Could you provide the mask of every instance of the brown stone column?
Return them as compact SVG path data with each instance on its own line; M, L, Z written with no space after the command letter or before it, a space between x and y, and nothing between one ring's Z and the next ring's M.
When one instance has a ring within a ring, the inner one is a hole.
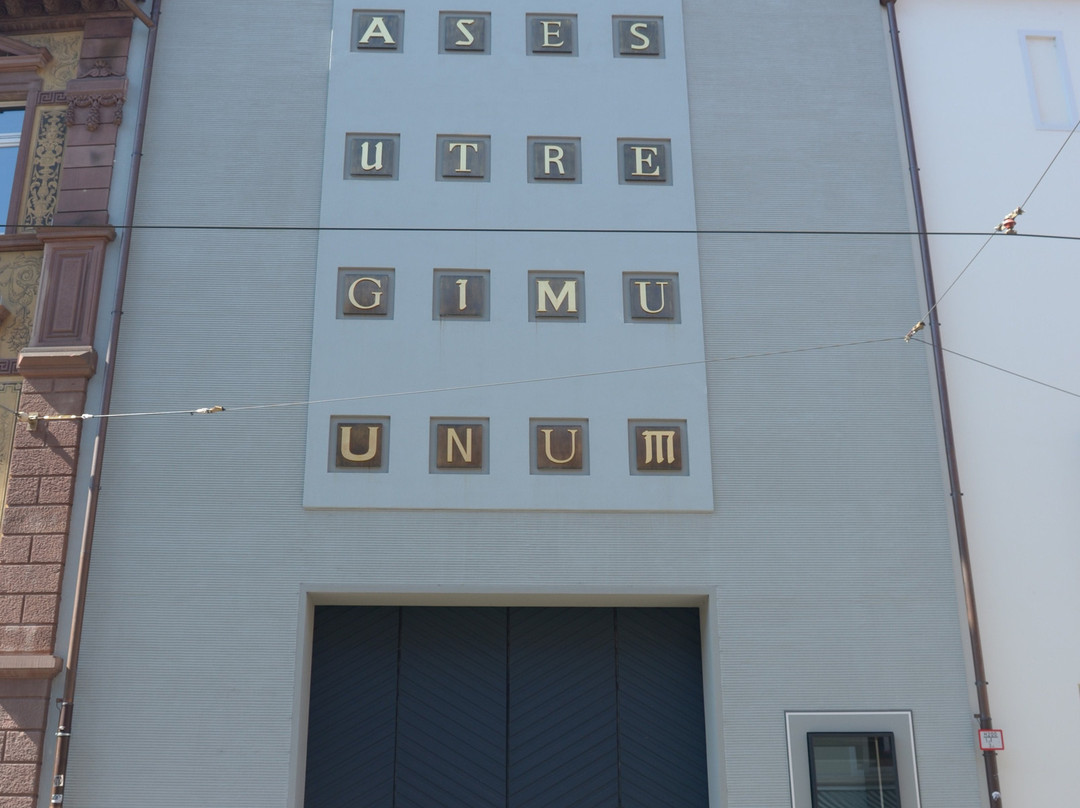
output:
M61 668L61 660L53 654L61 586L73 498L80 421L40 421L32 431L22 424L16 427L0 548L0 748L0 804L5 808L33 808L41 765L41 749L48 718L50 681ZM26 380L22 392L21 407L44 416L82 411L85 400L86 377L62 379Z

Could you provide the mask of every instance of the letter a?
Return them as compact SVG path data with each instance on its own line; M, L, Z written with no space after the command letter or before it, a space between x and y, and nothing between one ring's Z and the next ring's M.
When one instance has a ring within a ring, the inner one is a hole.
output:
M359 45L367 45L372 37L377 37L383 40L384 44L391 45L396 44L387 27L384 18L380 16L375 16L358 42Z

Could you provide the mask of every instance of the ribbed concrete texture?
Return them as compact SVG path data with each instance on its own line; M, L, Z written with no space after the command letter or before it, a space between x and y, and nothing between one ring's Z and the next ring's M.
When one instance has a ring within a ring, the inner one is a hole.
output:
M706 751L710 804L762 808L791 802L784 711L911 711L923 806L971 808L981 803L929 356L900 338L921 313L920 276L909 236L793 235L806 230L906 230L911 227L881 7L870 0L684 2L653 0L632 12L685 21L665 28L667 60L685 52L687 122L645 117L627 137L664 138L677 128L688 132L695 206L687 235L700 266L700 315L709 441L692 438L690 459L708 459L712 509L480 510L304 509L305 464L313 330L328 316L315 296L324 166L340 157L324 154L333 2L252 4L165 0L133 245L114 402L116 413L224 406L222 414L118 418L110 425L89 596L66 802L82 806L300 806L304 780L311 597L324 604L522 606L702 606ZM518 58L525 46L524 7L492 9L491 54L438 54L436 6L405 3L405 50L379 56L406 71L423 62L437 83L439 59L470 59L481 74L514 68L512 92L556 105L560 86L591 65L614 61L610 8L580 2L558 7L604 37L579 38L579 55ZM418 219L485 222L432 198L452 198L435 176L436 135L488 133L484 120L500 125L500 98L472 92L466 82L438 124L399 131L431 193L414 199ZM539 115L530 136L582 137L584 177L557 199L567 222L591 214L573 203L601 182L618 189L614 142L585 151L604 101L550 130ZM370 354L428 366L441 346L371 340L318 344L319 363ZM389 93L351 112L359 131L390 132L415 99ZM556 268L620 274L640 268L598 239ZM546 371L542 350L520 350L492 316L484 349L503 344L520 378ZM379 211L381 182L368 180L356 208L336 212L359 227ZM511 397L470 393L496 419L531 418ZM602 371L639 364L617 340L592 349ZM504 146L519 171L515 194L556 190L527 183L524 138ZM483 212L505 204L495 181L468 187ZM435 257L399 268L429 294ZM390 266L360 238L345 266ZM409 390L373 391L361 373L347 386L353 396ZM581 389L566 384L566 416L576 415ZM535 237L553 263L558 240ZM486 266L482 238L473 254L469 266ZM439 242L418 231L417 251ZM625 81L651 63L630 61ZM480 365L460 383L487 380ZM630 480L625 442L617 462ZM375 398L361 412L385 415ZM525 318L525 303L501 317ZM448 418L476 412L432 411Z

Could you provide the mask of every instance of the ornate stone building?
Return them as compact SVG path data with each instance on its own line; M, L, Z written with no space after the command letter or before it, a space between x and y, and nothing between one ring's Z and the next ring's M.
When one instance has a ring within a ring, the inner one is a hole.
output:
M117 211L124 211L131 136L136 118L128 101L131 53L134 13L128 4L111 0L6 0L0 4L0 126L6 135L0 191L7 213L0 248L0 481L5 486L0 559L0 805L29 808L38 793L44 743L53 741L57 715L49 696L66 655L67 635L59 631L61 591L66 572L77 472L90 454L83 448L81 420L48 420L49 416L83 413L88 388L103 360L95 346L102 280L117 257Z

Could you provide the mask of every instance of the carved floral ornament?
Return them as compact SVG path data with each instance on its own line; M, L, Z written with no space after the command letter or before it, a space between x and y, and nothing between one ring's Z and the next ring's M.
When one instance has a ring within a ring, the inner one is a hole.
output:
M79 75L79 78L95 78L118 77L123 76L123 73L117 72L113 70L109 60L103 59L98 59L93 62L92 67Z
M124 101L124 95L120 93L110 93L84 94L74 95L69 92L66 122L68 126L75 126L81 123L86 125L88 131L96 131L102 123L112 123L118 125L122 122L122 113ZM101 115L102 108L110 108L114 110L111 119L103 121ZM89 109L88 113L83 120L79 121L78 109Z

